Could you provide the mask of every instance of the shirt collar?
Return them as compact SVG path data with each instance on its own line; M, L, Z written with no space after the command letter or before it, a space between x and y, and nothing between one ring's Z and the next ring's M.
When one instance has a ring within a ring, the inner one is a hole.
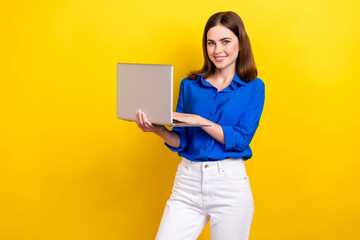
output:
M247 83L240 78L236 73L235 75L232 82L230 83L233 84L234 82L242 85L246 85Z
M238 75L239 74L235 74L235 75L230 85L233 91L237 86L238 84L243 86L247 84L246 82L241 79ZM197 79L193 80L193 83L195 83L199 81L201 81L202 85L205 86L212 86L211 84L206 81L205 81L203 76L198 76ZM226 88L222 90L228 89Z

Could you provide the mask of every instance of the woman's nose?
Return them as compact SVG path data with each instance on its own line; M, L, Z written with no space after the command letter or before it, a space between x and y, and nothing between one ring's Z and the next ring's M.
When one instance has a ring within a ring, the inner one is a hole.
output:
M222 46L218 44L218 45L215 46L215 53L221 53L222 51Z

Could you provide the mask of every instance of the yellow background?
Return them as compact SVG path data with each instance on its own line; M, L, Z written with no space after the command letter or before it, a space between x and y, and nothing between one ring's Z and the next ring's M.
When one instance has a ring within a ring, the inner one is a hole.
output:
M264 0L242 1L189 1L136 1L86 0L35 1L6 1L1 4L0 17L1 34L0 141L0 240L51 239L154 239L166 201L170 194L179 157L165 147L161 139L155 135L141 132L134 123L130 123L116 119L116 63L121 62L171 64L174 68L174 90L176 98L180 81L190 70L199 69L203 62L201 47L202 31L209 16L218 11L234 10L242 17L251 41L260 77L266 84L265 106L259 128L251 144L254 155L246 164L255 202L255 212L250 235L251 240L270 239L360 239L360 185L359 110L360 1L343 0L271 1ZM199 239L210 239L208 224Z

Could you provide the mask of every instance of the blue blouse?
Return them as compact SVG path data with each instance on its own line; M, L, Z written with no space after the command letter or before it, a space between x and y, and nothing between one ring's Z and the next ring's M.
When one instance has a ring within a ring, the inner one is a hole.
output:
M241 80L236 73L229 86L219 92L216 88L200 76L195 80L191 80L186 78L181 81L176 112L195 114L221 125L224 133L225 144L219 142L199 127L173 127L172 131L178 134L180 138L180 148L174 148L165 143L168 148L186 158L193 161L206 161L221 160L227 158L243 158L246 160L252 158L252 152L249 145L259 124L264 104L265 94L265 86L262 80L257 78L252 81L247 83Z

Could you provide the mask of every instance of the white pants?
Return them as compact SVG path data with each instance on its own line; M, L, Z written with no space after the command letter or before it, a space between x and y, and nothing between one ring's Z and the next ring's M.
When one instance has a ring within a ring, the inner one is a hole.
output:
M252 194L249 181L245 167L245 163L243 159L229 159L217 161L199 162L194 162L183 158L178 167L170 199L167 201L161 222L157 233L156 240L195 240L210 219L210 231L212 240L244 240L249 238L249 233L254 211L254 206Z

